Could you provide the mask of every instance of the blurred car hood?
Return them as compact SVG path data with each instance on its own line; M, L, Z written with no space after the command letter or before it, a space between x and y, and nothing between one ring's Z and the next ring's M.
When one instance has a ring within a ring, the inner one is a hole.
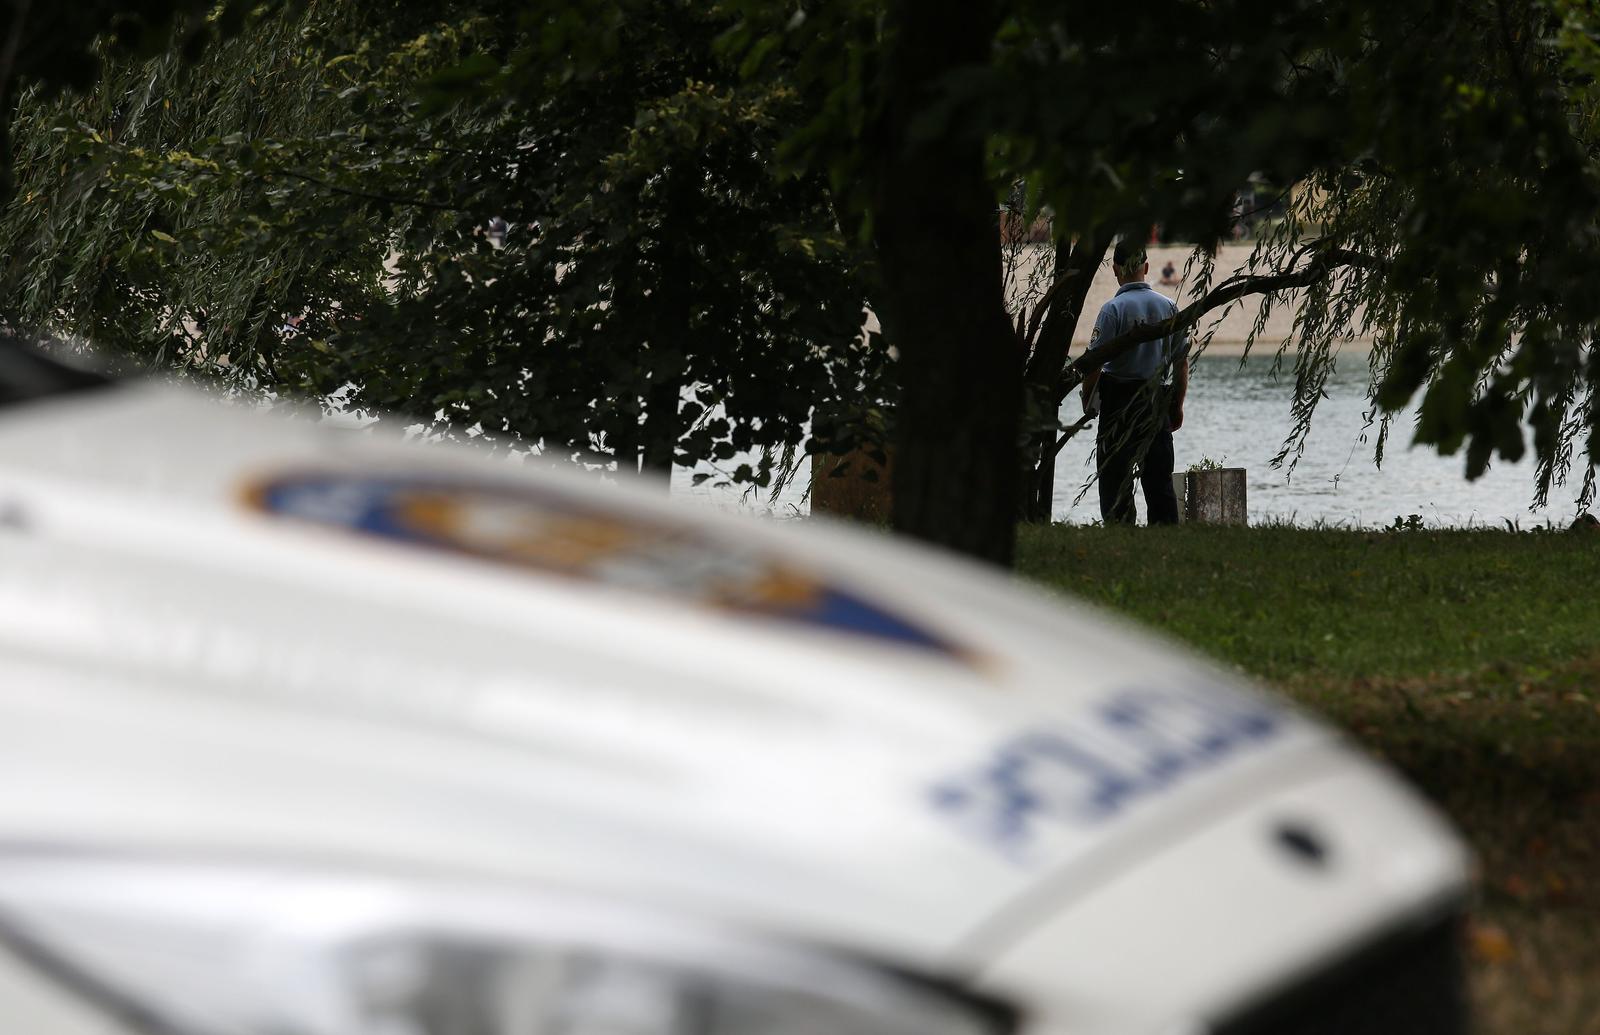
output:
M446 445L425 446L150 385L131 385L0 412L0 842L279 856L540 882L683 908L919 960L951 964L986 921L1044 882L1118 870L1282 787L1358 763L1329 733L1186 652L984 567L821 522L760 522L668 500L664 491Z

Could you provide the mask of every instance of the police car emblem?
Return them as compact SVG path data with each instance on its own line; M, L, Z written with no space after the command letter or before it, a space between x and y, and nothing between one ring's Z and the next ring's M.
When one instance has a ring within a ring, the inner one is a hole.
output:
M937 633L823 577L814 576L758 548L718 540L691 524L629 514L551 488L422 476L323 473L282 476L253 485L245 495L252 508L276 515L547 574L585 580L654 596L684 599L720 611L782 620L955 656L961 653Z

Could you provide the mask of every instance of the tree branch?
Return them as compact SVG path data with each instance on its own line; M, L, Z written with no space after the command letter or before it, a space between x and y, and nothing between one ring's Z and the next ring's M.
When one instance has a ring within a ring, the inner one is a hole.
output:
M1071 426L1065 429L1055 442L1051 454L1058 454L1070 440L1090 424L1095 418L1095 414L1086 414Z
M1294 188L1290 186L1280 191L1269 200L1248 210L1242 211L1234 215L1235 221L1240 221L1265 211L1282 202L1289 197Z
M422 199L404 197L363 191L338 185L312 175L285 168L273 168L269 174L281 175L307 182L337 194L397 205L415 207L444 212L463 212L467 210L459 206L445 204Z
M1362 253L1336 248L1324 251L1301 269L1276 274L1230 278L1205 296L1179 311L1166 321L1140 325L1086 350L1063 371L1058 397L1063 397L1081 382L1085 371L1116 358L1140 344L1187 330L1196 324L1206 313L1248 295L1267 293L1306 287L1338 268L1353 267L1372 270L1382 269L1385 261Z
M1047 390L1062 374L1070 347L1072 335L1078 321L1095 272L1112 240L1099 232L1082 235L1064 257L1065 272L1061 273L1037 306L1024 344L1032 349L1024 372L1025 384ZM1067 298L1060 297L1067 290Z
M1026 331L1020 334L1021 343L1025 346L1030 346L1036 341L1040 325L1047 311L1055 302L1057 296L1071 280L1078 276L1081 271L1069 269L1066 273L1057 277L1037 302L1028 321ZM1019 324L1022 316L1019 312Z

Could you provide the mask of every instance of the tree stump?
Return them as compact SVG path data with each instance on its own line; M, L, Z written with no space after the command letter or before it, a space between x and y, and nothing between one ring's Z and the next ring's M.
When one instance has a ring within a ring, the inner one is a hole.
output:
M810 489L811 511L877 524L887 523L891 519L893 499L891 485L893 458L892 449L872 449L885 457L886 463L881 463L864 447L845 454L818 454L813 456Z
M1246 471L1242 468L1220 468L1205 470L1190 470L1185 477L1185 490L1181 509L1183 521L1213 524L1248 525Z

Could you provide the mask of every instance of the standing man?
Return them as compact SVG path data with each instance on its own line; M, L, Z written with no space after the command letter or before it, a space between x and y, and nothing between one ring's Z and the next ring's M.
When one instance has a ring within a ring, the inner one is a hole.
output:
M1132 484L1136 467L1142 484L1149 524L1176 524L1179 516L1172 480L1174 461L1173 433L1183 425L1183 408L1188 386L1187 333L1183 331L1141 343L1086 374L1082 387L1085 413L1094 412L1098 401L1099 425L1097 432L1098 486L1103 521L1134 524L1136 513ZM1120 286L1115 296L1100 309L1091 339L1091 348L1137 326L1163 322L1177 313L1176 303L1154 290L1146 280L1149 268L1144 246L1124 237L1113 250L1113 271Z

